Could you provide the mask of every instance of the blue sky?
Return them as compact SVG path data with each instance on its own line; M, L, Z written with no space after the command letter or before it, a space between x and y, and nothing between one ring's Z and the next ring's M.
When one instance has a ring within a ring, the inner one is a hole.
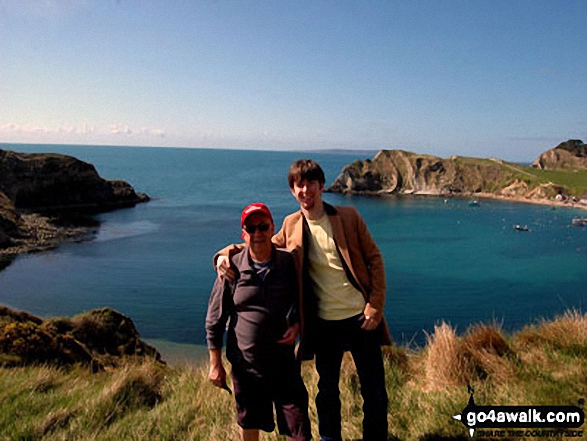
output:
M587 25L587 1L495 0L316 1L0 0L0 142L95 144L295 150L306 149L403 149L442 156L465 155L531 161L540 153L570 138L587 140Z

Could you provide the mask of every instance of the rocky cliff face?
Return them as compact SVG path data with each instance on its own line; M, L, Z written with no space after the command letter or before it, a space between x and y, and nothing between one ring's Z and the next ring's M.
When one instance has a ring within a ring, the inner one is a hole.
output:
M102 211L107 209L134 205L145 200L145 195L137 194L129 184L121 181L109 181L102 179L92 165L69 156L52 154L26 154L0 150L0 192L4 193L18 209L34 209L87 208Z
M507 197L552 198L564 191L561 187L551 183L545 184L526 182L523 167L496 159L483 159L456 157L445 159L398 150L382 150L372 160L358 161L345 167L342 172L327 191L357 194L404 194L450 196L485 193Z
M578 169L587 169L587 145L580 140L569 140L560 144L555 148L543 153L533 162L532 166L541 169Z
M427 155L422 155L399 150L383 150L376 155L373 160L358 161L345 167L342 172L329 189L334 192L376 194L386 193L399 194L446 195L458 193L482 192L494 187L503 180L503 167L499 161L487 160L476 160L469 158L456 158L444 159Z
M65 238L84 233L70 225L64 226L53 223L53 215L74 212L95 213L123 207L129 207L148 200L148 196L136 192L128 183L121 181L108 181L100 177L92 165L69 156L53 154L25 154L0 149L0 269L8 263L13 255L23 251L48 248L55 245ZM46 216L51 212L51 217Z

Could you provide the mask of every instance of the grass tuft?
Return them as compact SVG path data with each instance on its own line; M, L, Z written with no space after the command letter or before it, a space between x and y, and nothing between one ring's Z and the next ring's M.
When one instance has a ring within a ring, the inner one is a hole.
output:
M67 409L63 409L55 411L50 411L42 420L38 428L37 433L37 437L41 438L54 432L64 428L69 424L69 421L74 417L74 413Z
M587 347L587 316L574 308L565 312L562 316L558 316L555 320L549 321L544 320L538 324L528 326L516 334L515 339L518 344L527 346L546 345L555 350L569 350L584 354Z
M136 410L142 408L146 408L150 409L156 406L162 399L162 382L164 375L161 367L151 362L141 364L137 367L129 364L118 370L115 373L114 381L107 387L102 392L99 398L98 408L106 417L103 424L109 425L117 418L123 415L127 412Z
M439 389L457 386L462 383L462 377L464 370L464 362L460 348L460 343L455 330L448 324L443 321L440 325L435 325L433 335L427 335L427 346L425 350L426 355L424 363L424 368L427 385L429 389Z
M465 367L462 377L469 384L479 378L483 380L492 375L493 380L502 383L514 376L515 364L509 359L504 358L507 356L513 357L512 351L499 326L495 323L491 325L481 324L469 328L461 343L460 356L463 358Z

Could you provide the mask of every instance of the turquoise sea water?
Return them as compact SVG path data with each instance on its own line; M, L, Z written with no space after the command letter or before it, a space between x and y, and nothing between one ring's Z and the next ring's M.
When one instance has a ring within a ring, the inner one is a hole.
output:
M209 293L215 276L211 262L212 254L227 243L240 242L240 211L254 200L264 202L272 209L277 224L298 207L287 186L286 173L292 160L311 156L322 164L330 184L344 165L365 156L344 154L124 147L21 145L3 144L0 148L26 152L54 152L72 155L95 165L99 173L107 179L124 179L154 200L136 207L98 215L102 227L92 241L65 244L50 252L21 256L0 274L0 303L44 316L72 315L91 308L111 306L132 317L144 338L175 344L204 344L203 326ZM325 200L333 204L354 205L361 211L385 258L388 282L386 313L395 341L421 343L437 322L443 319L463 330L471 323L499 321L510 331L540 318L550 318L571 307L582 309L587 303L587 228L571 227L571 219L583 211L483 200L479 207L471 207L465 199L349 197L326 193ZM528 224L530 232L515 231L513 224Z

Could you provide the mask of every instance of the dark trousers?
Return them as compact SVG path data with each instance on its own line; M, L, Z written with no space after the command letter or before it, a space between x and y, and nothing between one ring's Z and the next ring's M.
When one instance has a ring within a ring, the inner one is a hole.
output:
M346 350L351 352L357 371L361 388L361 393L364 401L363 441L387 440L387 412L388 398L385 386L385 377L381 349L377 336L377 332L362 330L360 316L356 316L348 319L336 321L318 320L316 328L316 367L319 375L318 392L316 399L320 435L323 440L341 440L341 406L339 386L340 371L343 355Z

